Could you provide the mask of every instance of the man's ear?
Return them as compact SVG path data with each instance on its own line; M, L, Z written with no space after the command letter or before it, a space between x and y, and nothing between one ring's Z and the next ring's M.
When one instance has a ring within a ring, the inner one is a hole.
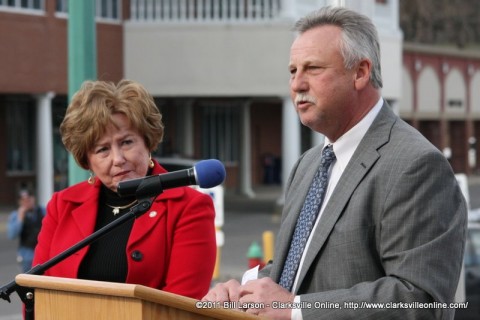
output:
M366 87L370 81L371 70L372 64L369 59L364 59L359 62L359 63L356 69L354 84L356 89L360 90Z

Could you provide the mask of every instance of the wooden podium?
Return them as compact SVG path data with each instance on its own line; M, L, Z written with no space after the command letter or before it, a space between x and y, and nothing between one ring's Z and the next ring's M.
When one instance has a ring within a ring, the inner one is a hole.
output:
M25 274L18 274L15 279L16 283L20 286L34 289L35 320L76 319L103 319L107 320L114 319L137 320L162 319L233 319L260 319L262 318L236 310L219 308L209 308L197 307L197 300L167 292L154 289L140 285L51 277Z

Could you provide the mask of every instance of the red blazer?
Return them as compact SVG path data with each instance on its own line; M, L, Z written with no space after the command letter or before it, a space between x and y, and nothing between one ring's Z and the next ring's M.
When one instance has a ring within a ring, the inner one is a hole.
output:
M216 260L216 245L214 221L215 213L212 200L209 196L188 187L180 187L166 190L156 198L150 210L135 220L126 248L128 263L127 283L138 284L198 299L204 296L208 291ZM41 264L90 235L94 230L98 208L98 200L101 183L97 180L93 186L84 181L54 194L47 206L47 213L40 232L34 258L33 265ZM44 275L72 278L76 278L80 264L87 252L88 246L46 271ZM156 163L152 174L166 173L164 169Z

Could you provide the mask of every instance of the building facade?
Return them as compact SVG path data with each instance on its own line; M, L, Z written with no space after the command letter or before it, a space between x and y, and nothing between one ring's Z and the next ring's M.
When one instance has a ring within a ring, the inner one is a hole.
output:
M58 127L65 112L68 101L67 49L67 0L57 0L13 1L0 0L0 87L0 128L0 150L5 156L0 159L0 205L15 205L18 191L23 188L33 188L37 190L40 203L44 204L50 198L53 191L63 188L67 185L67 156L59 136ZM108 3L122 3L114 0L97 2L105 5L96 7L97 24L96 28L98 59L98 77L107 80L117 81L123 77L123 29L119 14L122 8L113 9Z
M440 149L449 160L455 172L470 174L478 174L480 170L480 146L480 51L472 50L409 44L404 44L403 55L403 76L402 97L399 112L400 116L416 128L436 146Z
M96 0L96 26L98 79L112 81L127 78L141 82L151 92L164 116L166 128L165 139L157 152L159 156L177 156L193 158L218 158L227 168L226 192L239 192L249 197L255 197L255 186L284 183L294 162L303 151L322 141L321 136L300 125L288 92L288 68L289 50L293 37L291 26L301 15L326 5L346 6L370 16L378 27L381 43L384 80L383 96L395 110L404 110L402 54L402 36L398 21L398 0L377 1L335 0L203 0L199 1L139 0ZM68 156L61 143L58 128L68 103L68 54L67 50L68 0L0 1L0 71L0 109L3 128L0 134L0 148L7 156L0 160L0 205L14 205L17 190L26 186L35 187L39 193L39 202L44 205L53 191L67 187ZM411 119L405 114L407 120L416 126L415 117Z

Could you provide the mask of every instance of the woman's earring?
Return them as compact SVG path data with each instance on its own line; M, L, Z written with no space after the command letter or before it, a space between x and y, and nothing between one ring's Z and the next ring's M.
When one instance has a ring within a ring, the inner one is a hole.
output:
M154 167L154 163L151 157L151 156L150 154L149 163L149 167L152 168Z
M91 171L90 170L90 175L88 179L88 183L91 185L93 185L95 182L95 176L93 172Z

